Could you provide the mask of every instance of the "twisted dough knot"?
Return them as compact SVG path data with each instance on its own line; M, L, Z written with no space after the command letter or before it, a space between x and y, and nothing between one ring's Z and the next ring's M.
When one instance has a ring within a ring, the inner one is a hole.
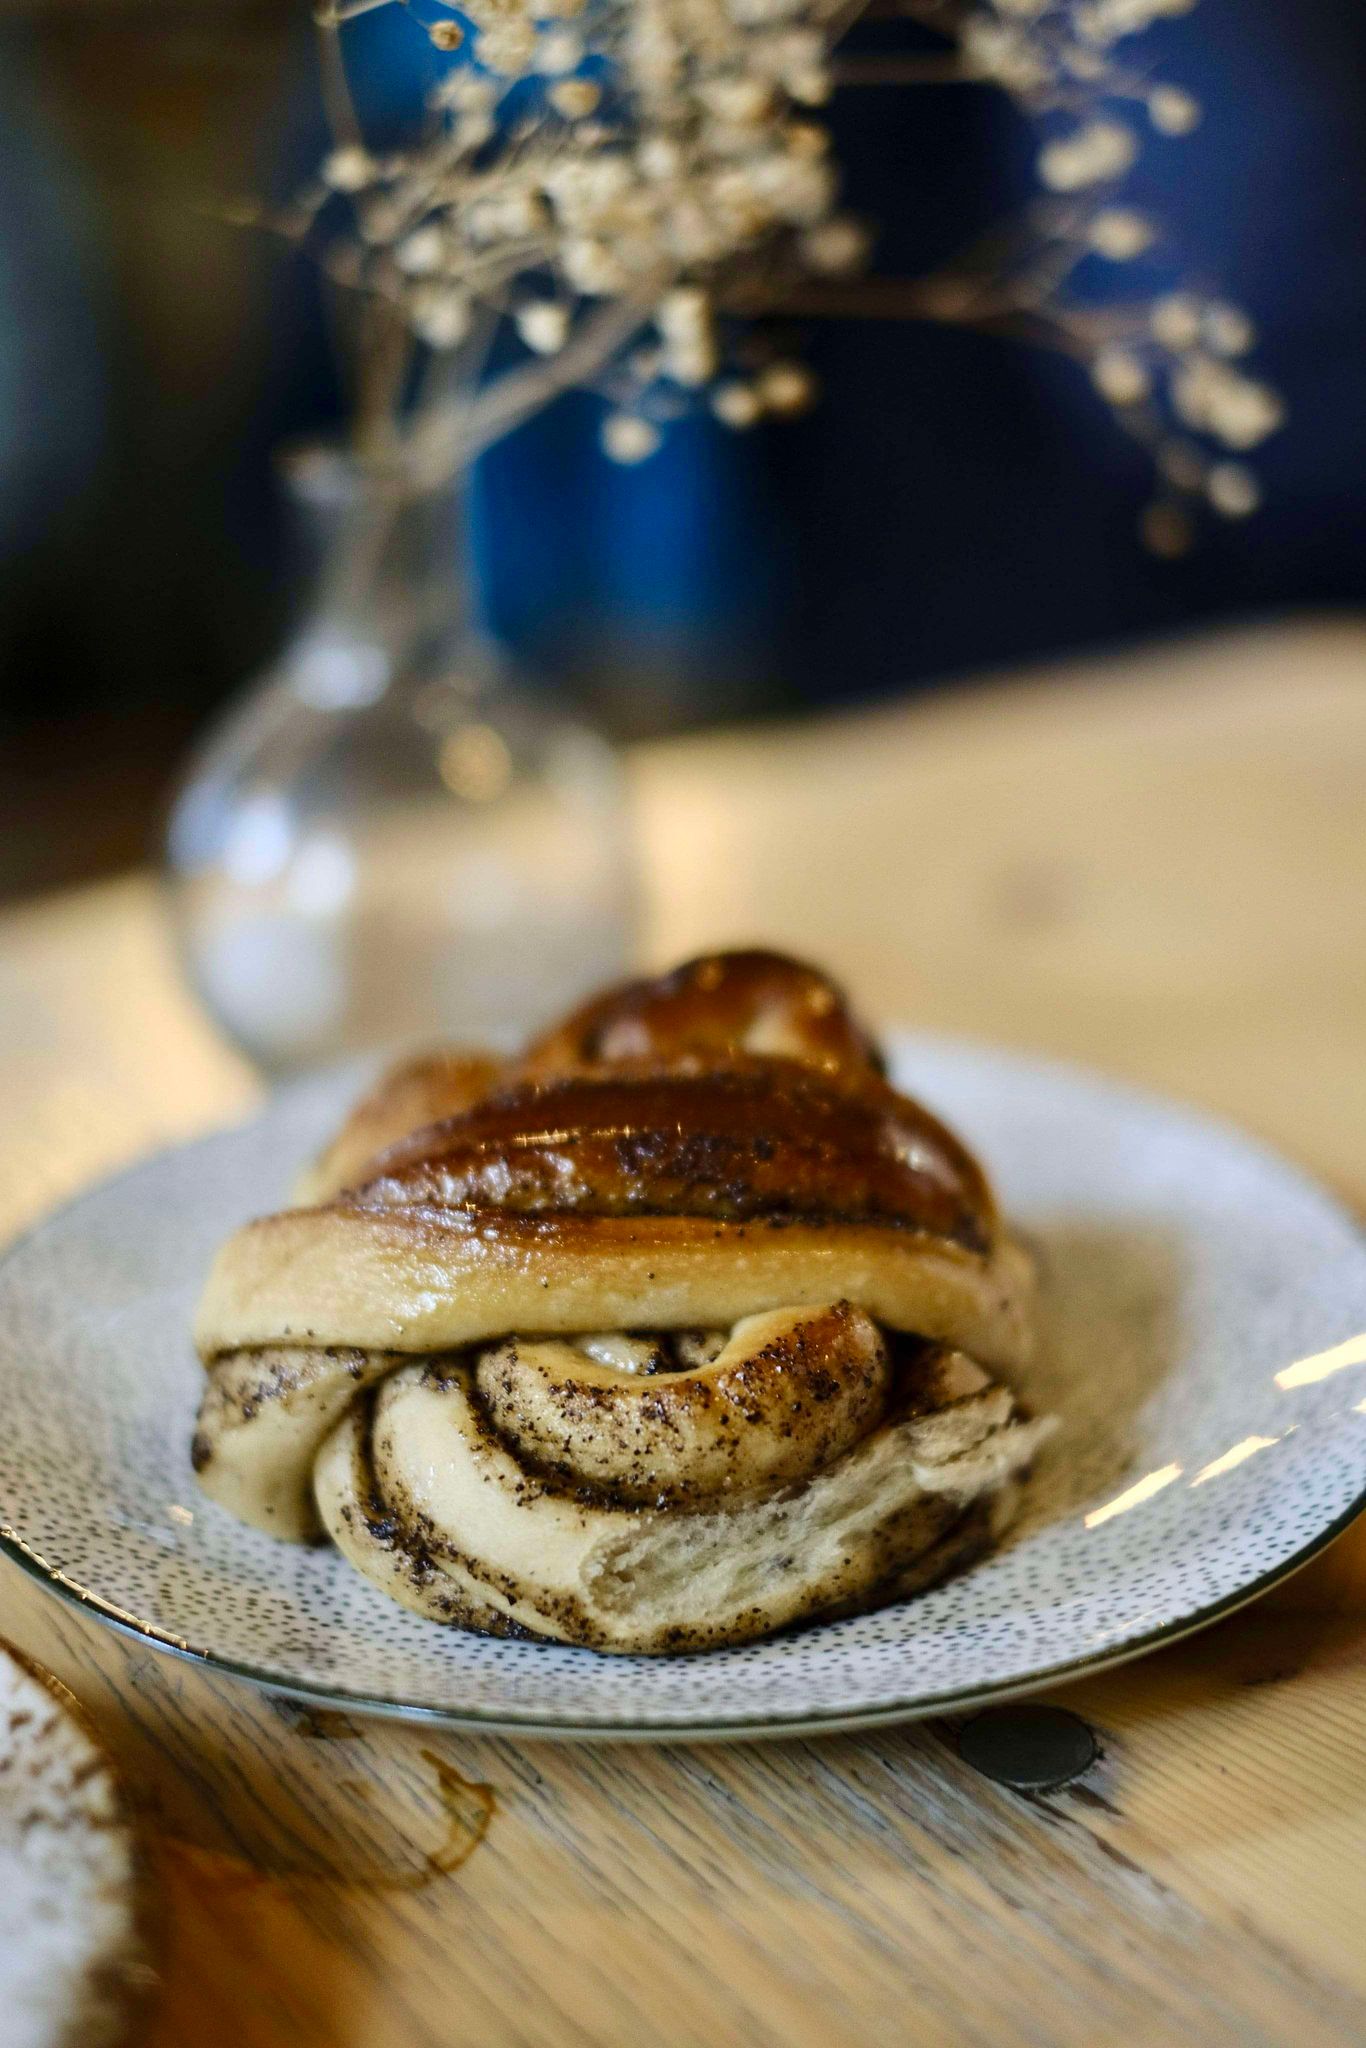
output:
M704 956L658 978L630 982L590 1000L528 1049L522 1070L533 1075L565 1072L578 1066L627 1060L693 1055L729 1061L742 1054L787 1057L856 1084L882 1071L881 1057L873 1040L854 1019L840 990L819 971L772 952L749 950Z
M194 1451L205 1489L246 1519L288 1537L326 1531L356 1566L418 1612L468 1625L624 1649L696 1647L761 1634L804 1615L871 1603L927 1582L991 1535L1039 1435L975 1361L1012 1367L1027 1350L1029 1279L977 1165L949 1131L884 1081L874 1048L828 980L776 955L721 955L596 999L510 1064L446 1053L398 1070L359 1108L303 1185L307 1205L246 1226L219 1254L196 1329L210 1376Z

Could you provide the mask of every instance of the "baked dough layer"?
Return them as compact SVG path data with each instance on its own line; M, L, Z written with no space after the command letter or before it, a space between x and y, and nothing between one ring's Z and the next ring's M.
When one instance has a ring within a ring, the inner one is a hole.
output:
M689 1511L632 1506L558 1483L529 1468L489 1418L470 1367L442 1371L409 1364L348 1410L321 1450L315 1474L317 1501L327 1533L355 1567L416 1613L498 1633L541 1636L611 1652L678 1653L749 1640L797 1622L862 1609L922 1588L988 1545L1014 1512L1020 1478L1048 1425L1015 1420L1013 1398L959 1355L935 1353L931 1369L941 1380L930 1405L888 1421L797 1486L710 1501Z

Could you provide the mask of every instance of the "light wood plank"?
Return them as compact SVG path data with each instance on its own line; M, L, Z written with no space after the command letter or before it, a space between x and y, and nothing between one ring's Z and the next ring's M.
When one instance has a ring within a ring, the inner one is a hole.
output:
M559 1749L299 1715L245 1688L111 1635L7 1568L0 1575L0 1624L86 1700L139 1795L161 1907L163 1989L150 2047L261 2048L614 2048L912 2042L947 2048L1099 2048L1099 2043L1356 2044L1366 2037L1366 1536L1356 1530L1295 1581L1214 1632L1058 1694L1098 1728L1104 1757L1080 1785L1042 1799L993 1787L958 1760L951 1723L776 1746ZM1078 1057L1205 1102L1264 1132L1366 1199L1363 775L1366 771L1366 629L1335 624L1223 639L930 704L642 750L633 760L651 890L650 950L659 959L728 938L766 937L833 960L879 1013ZM98 1171L249 1110L257 1083L212 1034L177 982L150 882L137 878L31 906L0 919L0 1225L12 1231Z

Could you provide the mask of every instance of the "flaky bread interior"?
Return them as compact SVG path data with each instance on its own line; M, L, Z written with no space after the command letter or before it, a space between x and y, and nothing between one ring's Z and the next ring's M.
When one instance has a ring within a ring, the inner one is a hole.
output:
M567 1493L531 1475L502 1438L488 1429L467 1368L444 1373L409 1364L349 1410L324 1444L316 1469L316 1498L328 1534L353 1565L418 1614L502 1633L542 1635L607 1651L657 1653L711 1648L903 1595L977 1553L1010 1517L1018 1481L1049 1425L1017 1421L1011 1396L959 1356L936 1361L944 1380L933 1408L883 1426L798 1486L710 1503L693 1511L632 1508Z

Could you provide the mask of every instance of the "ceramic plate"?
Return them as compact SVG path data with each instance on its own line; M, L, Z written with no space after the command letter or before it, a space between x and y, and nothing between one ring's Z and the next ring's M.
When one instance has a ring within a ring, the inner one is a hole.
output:
M926 1714L1017 1693L1138 1653L1221 1615L1306 1560L1366 1504L1366 1246L1351 1221L1321 1190L1244 1138L1182 1110L1075 1071L957 1045L901 1036L894 1043L896 1077L952 1121L991 1166L1009 1215L1038 1247L1044 1273L1044 1345L1026 1391L1062 1425L1038 1463L1023 1518L998 1553L912 1603L747 1647L680 1659L603 1658L581 1650L489 1640L436 1626L403 1612L327 1549L291 1548L245 1528L198 1495L187 1455L201 1378L186 1332L211 1252L242 1219L278 1205L297 1166L336 1121L355 1079L314 1081L281 1095L255 1124L156 1158L81 1198L14 1249L0 1268L0 1511L10 1552L58 1590L123 1628L286 1693L459 1724L555 1735L747 1735L850 1726Z
M137 1879L133 1845L112 1768L63 1687L0 1644L0 2035L6 2048L57 2048L78 2042L85 2048L109 2048L126 2033L140 1953L136 1907Z

